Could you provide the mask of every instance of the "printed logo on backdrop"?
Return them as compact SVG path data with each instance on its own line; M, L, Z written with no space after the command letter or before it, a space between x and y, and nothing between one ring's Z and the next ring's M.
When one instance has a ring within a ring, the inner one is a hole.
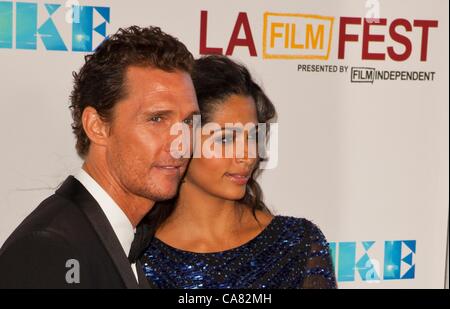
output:
M35 50L87 52L92 52L107 36L107 26L110 22L110 8L97 6L80 6L78 2L71 0L59 3L26 2L0 1L0 49L12 49Z
M416 252L416 240L395 240L382 242L371 241L353 242L330 242L330 248L336 275L338 281L342 282L363 281L369 283L377 283L383 280L406 280L415 278L415 264L414 259Z
M351 83L368 83L372 84L377 81L434 81L436 77L436 71L410 70L411 63L419 63L422 68L432 54L429 46L437 46L433 40L433 34L439 26L438 20L394 18L380 18L380 1L368 0L364 3L366 8L366 15L358 17L346 16L326 16L318 15L313 12L262 12L262 48L258 50L255 44L252 25L246 12L239 12L226 47L211 46L208 42L208 11L200 11L200 54L220 54L233 55L236 51L269 60L273 59L284 60L303 60L295 65L298 72L309 74L346 74ZM408 65L408 69L402 70L390 70L382 67L383 63L389 62ZM352 63L358 61L362 64L353 66L341 64L345 59L350 59Z

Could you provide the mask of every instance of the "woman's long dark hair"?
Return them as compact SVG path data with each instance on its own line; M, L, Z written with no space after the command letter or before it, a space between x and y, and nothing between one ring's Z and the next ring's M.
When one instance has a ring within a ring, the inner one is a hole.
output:
M256 104L258 123L267 123L276 116L276 111L274 105L266 95L258 84L254 82L248 70L245 66L234 61L224 56L210 55L196 60L192 74L192 78L196 92L203 125L210 122L216 107L225 102L227 98L233 95L251 96ZM270 214L270 211L263 201L263 196L262 191L256 179L260 172L259 166L261 159L258 157L258 161L246 186L246 191L244 197L238 202L251 208L253 216L256 218L256 211L260 210ZM145 219L147 224L150 224L151 233L154 235L159 227L166 221L175 209L178 196L176 196L172 199L167 201L156 203Z

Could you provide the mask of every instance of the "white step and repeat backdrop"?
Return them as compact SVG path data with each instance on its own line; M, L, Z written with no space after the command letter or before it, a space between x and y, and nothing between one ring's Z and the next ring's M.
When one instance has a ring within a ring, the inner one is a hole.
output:
M156 25L183 41L196 57L202 54L223 53L245 63L275 103L278 111L279 137L278 161L276 167L265 171L261 178L266 200L275 213L309 218L321 227L331 244L340 288L444 288L449 204L448 194L449 56L449 2L445 0L378 0L283 0L186 0L82 1L42 0L0 1L0 244L38 203L52 192L68 174L76 172L81 164L75 153L68 98L72 85L71 72L82 66L84 53L91 51L108 35L123 27L135 24L142 26Z

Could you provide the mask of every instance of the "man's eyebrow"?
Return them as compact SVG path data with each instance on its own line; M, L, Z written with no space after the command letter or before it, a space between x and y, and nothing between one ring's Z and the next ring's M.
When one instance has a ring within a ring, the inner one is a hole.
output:
M144 110L142 114L146 116L152 116L159 115L157 116L169 115L175 113L171 110L163 109L151 109L149 110Z
M164 116L169 116L175 114L175 111L168 109L149 109L144 111L140 114L144 117ZM192 111L188 116L184 118L184 120L193 118L196 115L200 115L200 111Z
M197 110L192 112L185 118L189 118L192 117L196 115L201 115L200 111Z
M190 113L189 114L189 115L184 118L184 120L193 118L195 116L201 116L201 115L200 111L196 110L197 111L194 111Z

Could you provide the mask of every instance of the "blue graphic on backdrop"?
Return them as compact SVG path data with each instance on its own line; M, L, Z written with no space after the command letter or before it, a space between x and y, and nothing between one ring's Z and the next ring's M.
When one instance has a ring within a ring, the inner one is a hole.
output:
M67 41L72 43L70 47L70 51L89 52L93 51L93 36L94 32L105 38L107 37L106 32L107 26L110 22L110 7L85 6L73 5L65 8L60 4L42 4L23 2L0 1L0 48L13 49L13 17L15 13L15 49L36 50L38 38L41 40L46 50L57 51L68 51ZM54 14L65 14L65 22L71 25L71 38L65 38L62 37L58 28L67 25L56 25L53 19ZM45 10L48 17L42 24L38 25L38 10ZM94 13L102 18L102 22L98 24L94 25Z
M355 281L357 278L363 281L398 280L411 279L415 279L415 268L414 257L416 253L416 240L397 240L395 241L385 241L383 251L385 256L381 257L373 252L376 245L376 241L348 242L330 242L331 253L336 272L337 280L341 282L346 282Z

